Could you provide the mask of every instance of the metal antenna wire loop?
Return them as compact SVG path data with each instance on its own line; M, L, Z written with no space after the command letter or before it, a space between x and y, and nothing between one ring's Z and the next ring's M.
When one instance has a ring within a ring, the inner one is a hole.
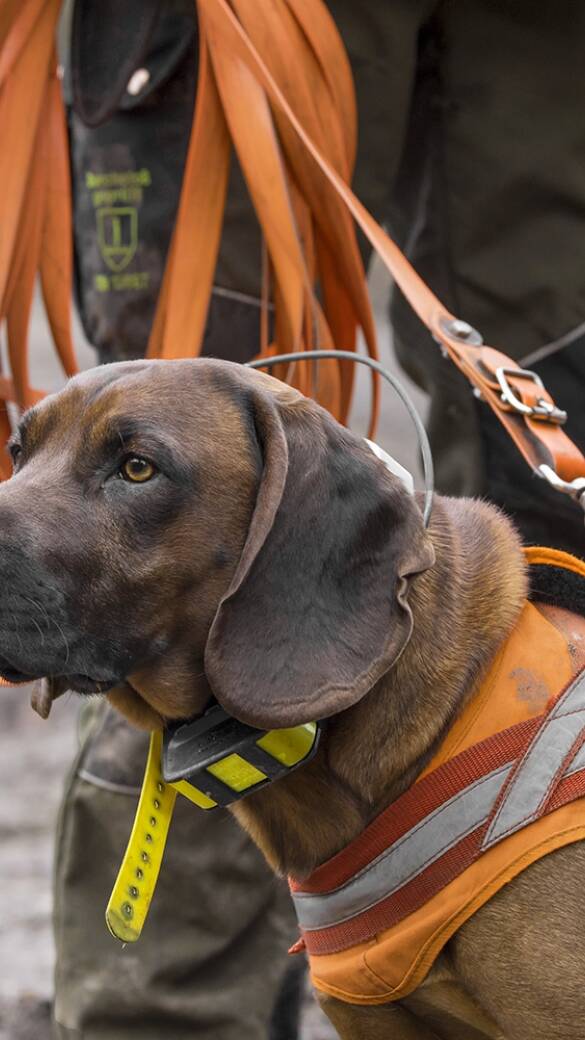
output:
M330 350L311 350L278 355L268 358L262 358L246 363L246 367L256 369L272 367L276 364L325 359L339 359L365 365L379 374L393 389L404 405L414 425L418 439L422 457L425 492L423 515L424 526L428 527L432 509L434 490L434 468L429 439L423 423L408 393L398 379L377 360L356 354L350 351Z

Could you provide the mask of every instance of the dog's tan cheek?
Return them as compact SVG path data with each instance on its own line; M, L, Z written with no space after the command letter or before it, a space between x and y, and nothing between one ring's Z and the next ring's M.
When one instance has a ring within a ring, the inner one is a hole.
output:
M211 698L211 692L201 665L201 670L194 669L180 654L163 658L152 667L132 673L129 678L130 685L151 708L166 719L186 718L199 714L204 710Z
M106 695L109 702L117 710L136 728L149 731L162 729L164 725L162 717L149 705L126 683L113 689Z

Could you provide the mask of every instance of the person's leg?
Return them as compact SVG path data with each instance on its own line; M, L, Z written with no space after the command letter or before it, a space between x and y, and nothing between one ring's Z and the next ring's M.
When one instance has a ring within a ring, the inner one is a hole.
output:
M406 152L395 198L393 227L420 273L453 311L479 329L486 340L517 359L582 322L585 315L585 242L582 232L585 186L580 174L585 135L575 116L585 84L579 46L585 32L585 11L567 1L534 5L527 0L514 4L451 0L441 5L427 41L422 103L426 106L425 130ZM474 400L466 383L414 318L398 293L392 306L400 361L432 394L430 430L436 457L438 489L453 493L483 492L516 516L528 541L542 538L583 553L582 518L577 508L532 475L486 406ZM571 413L569 432L585 448L582 424L583 374L578 346L546 365L546 378L561 405ZM405 189L410 175L420 184L414 206Z
M384 3L372 0L357 3L353 0L327 0L327 4L339 30L350 59L355 84L358 118L358 144L353 189L377 220L385 220L395 178L401 162L417 70L418 39L422 28L437 4L437 0L388 0Z
M57 951L55 1035L59 1040L131 1040L185 1039L195 1035L202 1040L266 1040L274 999L286 967L287 949L297 932L286 884L276 879L253 844L227 812L202 812L179 796L159 881L142 938L136 945L121 946L106 930L104 911L130 830L146 754L147 740L104 703L95 709L78 759L71 775L59 825L55 891L55 932Z

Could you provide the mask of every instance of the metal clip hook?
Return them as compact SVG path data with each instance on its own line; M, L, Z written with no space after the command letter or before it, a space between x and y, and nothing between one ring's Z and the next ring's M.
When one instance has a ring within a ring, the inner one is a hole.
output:
M570 497L580 505L585 512L585 477L578 477L569 482L561 478L551 467L546 464L542 464L537 468L537 473L551 485L556 490Z

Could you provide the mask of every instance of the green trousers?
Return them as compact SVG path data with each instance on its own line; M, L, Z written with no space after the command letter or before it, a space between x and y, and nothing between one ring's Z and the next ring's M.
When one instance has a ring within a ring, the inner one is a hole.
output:
M181 1040L193 1037L208 1040L266 1040L272 1012L288 959L286 950L298 933L286 884L275 878L256 848L227 812L204 813L179 796L160 877L143 935L137 943L123 946L108 933L103 915L132 824L146 756L147 736L131 729L105 702L95 702L89 719L85 716L82 747L69 779L59 823L55 879L55 934L57 959L54 1035L61 1040Z

